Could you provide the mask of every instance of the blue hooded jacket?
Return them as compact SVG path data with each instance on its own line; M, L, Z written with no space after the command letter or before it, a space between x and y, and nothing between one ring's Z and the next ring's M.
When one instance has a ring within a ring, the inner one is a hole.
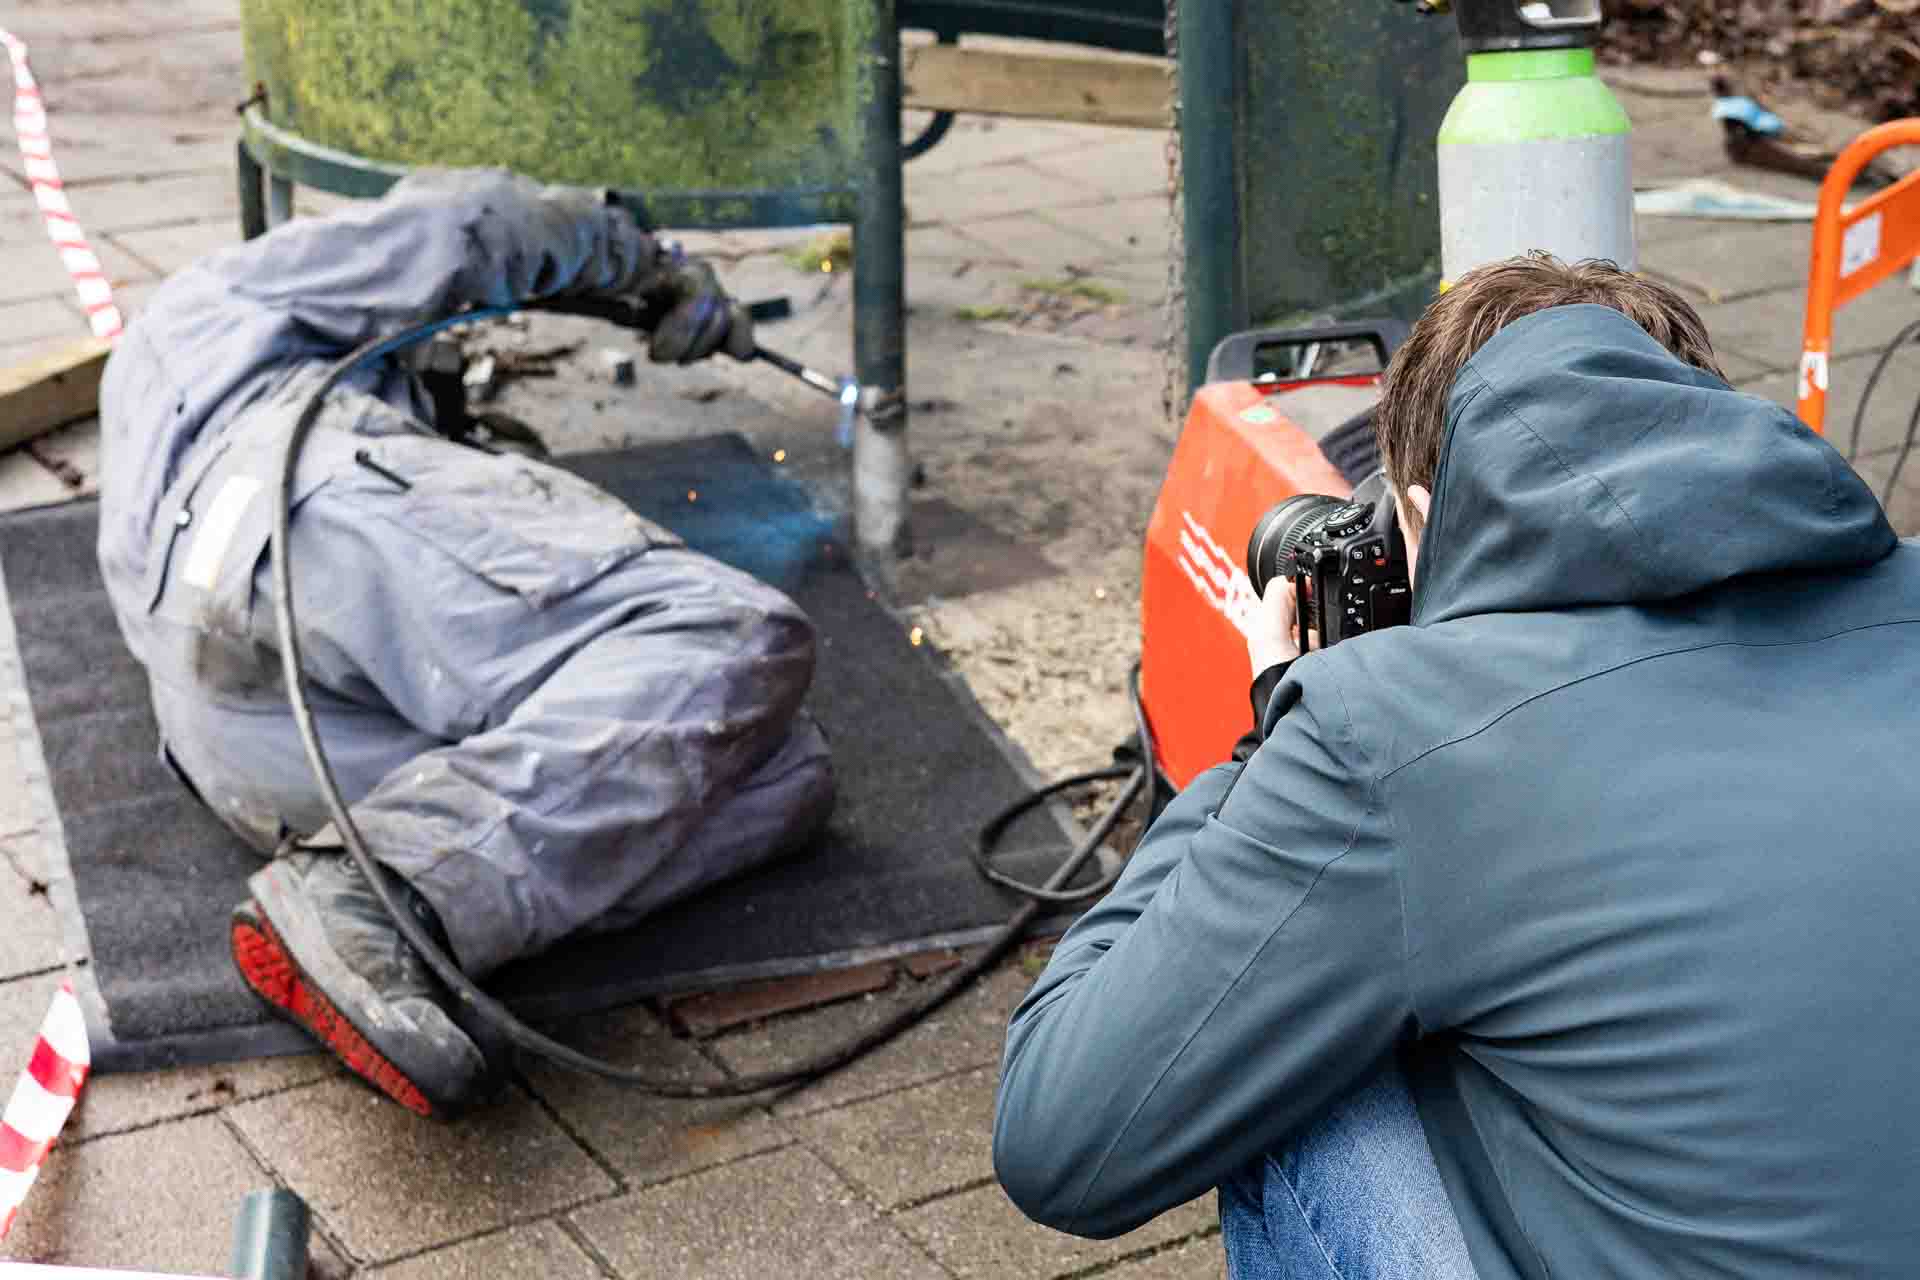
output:
M1920 1110L1910 1093L1920 1053L1920 792L1910 773L1920 706L1920 547L1898 543L1872 493L1832 449L1783 410L1681 363L1616 311L1577 305L1534 314L1497 334L1456 379L1409 626L1365 636L1294 662L1268 706L1257 753L1196 779L1147 835L1119 884L1069 932L1011 1022L996 1122L995 1163L1008 1194L1035 1219L1081 1235L1116 1235L1206 1190L1290 1136L1399 1051L1480 1277L1904 1274L1920 1260Z

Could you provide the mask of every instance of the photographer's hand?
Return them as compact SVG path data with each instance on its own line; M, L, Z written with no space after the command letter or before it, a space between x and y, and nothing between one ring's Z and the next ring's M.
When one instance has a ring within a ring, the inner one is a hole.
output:
M1272 667L1291 662L1299 657L1296 590L1292 580L1278 576L1269 583L1260 603L1248 644L1252 673L1255 678ZM1309 632L1310 643L1317 640L1317 634Z

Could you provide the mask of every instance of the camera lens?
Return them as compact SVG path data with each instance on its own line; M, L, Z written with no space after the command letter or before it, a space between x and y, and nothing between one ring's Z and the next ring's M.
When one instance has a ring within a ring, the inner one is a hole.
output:
M1257 594L1264 595L1268 583L1274 578L1292 576L1294 553L1309 534L1319 527L1330 513L1349 505L1348 500L1319 494L1298 494L1274 506L1257 523L1250 538L1247 556L1247 573Z

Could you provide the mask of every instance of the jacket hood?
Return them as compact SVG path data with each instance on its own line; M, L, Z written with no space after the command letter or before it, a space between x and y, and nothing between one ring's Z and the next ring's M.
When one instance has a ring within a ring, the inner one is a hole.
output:
M1844 569L1869 564L1888 554L1898 541L1873 493L1826 441L1772 402L1735 392L1720 379L1679 361L1622 313L1594 304L1537 312L1503 329L1469 361L1453 384L1430 518L1422 539L1413 621L1421 626L1476 614L1660 601L1686 595L1746 574Z

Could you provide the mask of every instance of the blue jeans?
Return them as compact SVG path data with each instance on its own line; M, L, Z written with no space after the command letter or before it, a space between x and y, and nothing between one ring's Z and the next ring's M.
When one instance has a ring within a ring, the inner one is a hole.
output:
M1459 1222L1448 1200L1407 1087L1398 1069L1391 1067L1344 1100L1284 1149L1258 1160L1220 1186L1219 1205L1230 1280L1474 1280Z

